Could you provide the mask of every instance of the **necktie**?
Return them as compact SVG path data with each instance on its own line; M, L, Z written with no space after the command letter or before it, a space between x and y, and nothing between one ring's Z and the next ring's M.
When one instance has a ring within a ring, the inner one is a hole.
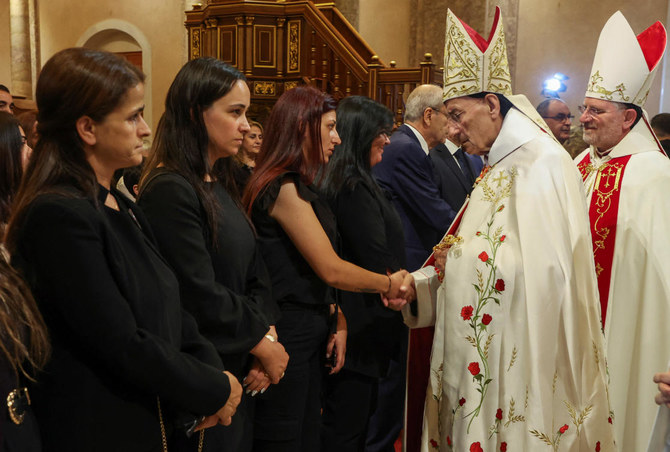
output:
M460 166L462 172L469 184L473 184L474 180L470 166L467 158L462 148L459 148L454 155L458 162Z

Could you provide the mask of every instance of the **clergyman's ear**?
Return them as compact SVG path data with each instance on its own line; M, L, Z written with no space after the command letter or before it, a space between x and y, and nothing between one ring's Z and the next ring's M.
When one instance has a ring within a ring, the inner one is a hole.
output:
M490 113L496 117L500 115L501 108L500 107L500 101L496 95L489 93L483 98L488 108Z
M96 123L93 119L88 116L83 116L76 120L75 126L78 134L81 140L86 144L90 146L94 146L97 142L96 131Z

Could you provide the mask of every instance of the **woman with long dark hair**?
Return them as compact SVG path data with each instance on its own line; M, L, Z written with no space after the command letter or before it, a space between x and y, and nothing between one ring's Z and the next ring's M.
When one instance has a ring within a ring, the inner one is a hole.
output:
M342 258L373 272L381 273L397 271L405 266L404 237L401 221L391 201L373 179L371 168L381 161L384 147L388 143L393 124L392 112L381 104L363 96L351 96L342 100L337 107L337 128L342 141L336 148L320 186L322 195L328 200L336 218L340 241L340 254ZM355 452L364 451L368 421L376 406L378 379L387 375L390 358L399 352L399 341L403 332L402 314L384 306L377 294L342 291L340 301L348 326L348 340L345 364L341 372L326 379L324 395L322 451Z
M200 58L188 62L177 75L168 92L164 113L159 123L152 152L144 168L138 202L152 226L160 249L179 278L182 304L196 319L201 331L215 346L226 368L245 383L247 392L230 427L213 429L206 450L243 452L252 448L252 395L266 391L272 382L277 383L286 368L288 356L277 338L274 326L277 313L270 296L268 276L257 245L253 228L241 207L235 181L231 174L233 159L249 126L245 114L250 102L250 93L243 75L237 70L215 58Z
M321 373L324 362L324 350L334 374L342 368L346 351L346 323L328 286L359 292L374 292L394 296L400 293L406 271L390 275L367 271L339 258L334 250L337 233L333 215L327 204L319 198L313 186L314 179L325 166L340 140L336 128L335 103L331 97L313 88L298 87L283 94L275 105L266 124L264 141L256 161L256 168L245 191L244 202L253 219L272 281L273 296L283 314L275 327L291 358L284 379L274 388L262 395L256 404L255 451L319 451ZM329 319L331 315L337 318L336 326L331 329Z
M151 133L142 116L144 105L144 75L128 62L110 53L72 47L57 53L44 65L37 83L38 127L40 137L17 194L6 238L13 264L24 274L51 334L53 356L29 392L40 426L44 451L165 451L180 434L178 428L199 429L221 423L229 424L241 395L241 387L233 375L224 371L215 348L198 333L194 320L180 308L178 281L156 247L150 228L139 209L111 186L114 171L140 163L144 139Z
M4 232L4 227L9 220L11 203L19 187L25 166L26 166L32 150L27 144L27 140L26 135L17 118L11 114L0 110L0 234Z

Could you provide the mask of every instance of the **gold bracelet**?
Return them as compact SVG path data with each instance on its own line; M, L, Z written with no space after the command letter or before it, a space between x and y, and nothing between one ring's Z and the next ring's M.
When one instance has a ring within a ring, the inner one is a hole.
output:
M392 283L390 276L391 275L387 275L387 276L389 283L388 288L386 292L387 293L389 293L391 289Z

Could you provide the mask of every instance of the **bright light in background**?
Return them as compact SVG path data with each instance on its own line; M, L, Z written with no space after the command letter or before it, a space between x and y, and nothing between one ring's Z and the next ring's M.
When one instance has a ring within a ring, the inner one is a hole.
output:
M564 82L570 78L561 73L556 73L550 78L545 80L543 84L542 95L548 98L560 98L559 93L566 91L567 87Z

